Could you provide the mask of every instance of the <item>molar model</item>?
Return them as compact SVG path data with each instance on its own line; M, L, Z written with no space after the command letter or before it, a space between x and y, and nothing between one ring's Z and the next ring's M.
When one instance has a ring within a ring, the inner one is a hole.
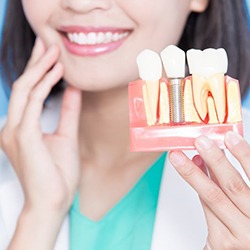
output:
M145 82L142 87L143 89L143 96L144 104L146 112L147 120L148 125L153 125L155 124L157 120L157 116L159 88L159 80L162 76L162 64L160 58L158 54L150 50L145 50L140 54L138 55L137 60L140 78L144 80Z
M238 81L228 76L223 75L227 72L228 62L227 55L224 49L207 49L203 51L191 49L187 53L187 59L189 68L190 76L185 77L185 52L175 46L170 45L161 52L161 57L153 51L149 50L145 50L137 57L140 79L136 81L129 83L129 102L131 146L131 151L154 151L176 149L194 149L194 140L200 135L205 135L214 140L220 148L225 148L224 141L224 136L227 131L234 131L238 133L243 134L240 93ZM167 77L162 77L162 61L166 73Z

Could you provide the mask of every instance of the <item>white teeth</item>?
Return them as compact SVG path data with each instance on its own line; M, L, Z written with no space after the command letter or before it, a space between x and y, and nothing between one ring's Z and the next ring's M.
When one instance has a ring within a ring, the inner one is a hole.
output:
M158 80L161 78L162 74L162 65L161 60L158 54L151 50L146 49L139 54L136 59L139 71L140 78L143 80L149 81L153 81Z
M107 32L105 35L105 42L109 42L112 41L112 33L111 32Z
M91 32L92 33L88 33L87 36L87 43L91 45L98 43L97 42L97 37L95 33Z
M114 42L122 39L127 36L128 36L129 32L120 33L116 32L117 33L107 32L102 32L94 33L96 32L85 33L82 32L78 33L67 33L67 36L70 41L70 42L75 43L81 45L92 45L106 43Z
M74 34L74 38L75 40L79 39L79 43L81 44L85 44L87 40L87 36L83 33L81 33L79 34L79 38L78 38L76 33Z
M170 78L183 78L185 75L185 52L176 46L172 45L171 45L167 47L161 52L161 56L166 73L169 79Z
M162 65L160 57L157 53L151 50L143 50L137 57L137 63L139 71L140 78L145 81L145 83L143 89L143 96L144 100L147 119L148 125L153 125L156 123L157 117L157 110L159 94L159 79L161 78L162 74Z
M203 51L199 50L192 49L187 52L187 58L189 66L189 70L192 75L193 83L193 90L195 105L198 112L202 120L204 120L206 116L208 111L208 105L207 101L209 92L212 94L214 101L219 122L221 123L224 121L226 112L226 97L224 79L224 75L227 71L228 63L227 55L225 50L221 48L219 49L214 49L210 48Z
M208 48L203 51L194 49L190 49L187 53L187 57L189 68L190 74L195 75L193 74L199 75L205 77L209 77L214 74L221 73L225 74L227 72L228 64L228 60L226 52L223 48L217 49Z

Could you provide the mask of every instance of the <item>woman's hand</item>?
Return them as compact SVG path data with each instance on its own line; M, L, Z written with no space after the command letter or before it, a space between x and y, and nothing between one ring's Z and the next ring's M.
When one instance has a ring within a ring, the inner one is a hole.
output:
M200 198L204 210L208 228L208 236L206 245L204 249L209 250L220 250L229 249L246 250L250 249L250 188L235 169L230 163L223 152L212 141L203 136L196 139L195 145L200 155L195 156L191 162L182 152L175 151L170 153L170 160L180 174L197 192ZM250 179L250 145L239 135L232 132L227 132L225 139L225 143L227 147L240 163L245 173L248 180ZM208 177L208 172L210 177Z
M71 87L67 87L64 94L59 122L57 130L52 134L43 134L40 125L40 120L45 100L54 85L59 81L63 74L63 67L61 63L57 62L60 54L58 47L54 45L46 49L42 41L38 38L36 42L30 59L23 75L14 83L10 100L6 125L0 134L0 146L5 152L10 160L21 183L24 192L25 200L24 208L19 220L28 224L43 223L48 227L53 228L50 224L53 220L57 221L57 229L68 210L74 196L78 182L79 170L78 135L78 130L81 102L81 91ZM19 249L38 249L19 244ZM38 217L42 218L39 223Z

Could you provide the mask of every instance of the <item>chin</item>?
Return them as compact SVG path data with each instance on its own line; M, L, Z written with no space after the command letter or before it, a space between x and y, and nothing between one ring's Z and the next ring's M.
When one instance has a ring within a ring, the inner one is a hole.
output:
M100 80L100 78L90 78L90 79L86 77L83 80L83 77L75 78L70 78L66 76L64 78L65 82L66 82L70 85L80 89L83 91L94 92L99 92L106 91L123 88L127 88L128 84L128 82L124 83L120 83L117 81L107 81L107 79L103 80Z

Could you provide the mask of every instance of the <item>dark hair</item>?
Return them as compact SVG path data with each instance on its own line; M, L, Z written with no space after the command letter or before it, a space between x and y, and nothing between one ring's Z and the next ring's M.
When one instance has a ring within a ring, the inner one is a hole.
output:
M228 75L233 77L239 79L241 87L241 92L243 96L248 89L250 77L250 50L249 31L247 21L247 14L246 5L244 0L210 0L206 11L202 13L191 13L188 18L187 23L179 43L180 48L186 51L191 48L204 49L210 47L216 48L223 47L227 52L229 60L229 66ZM35 35L26 20L20 0L7 1L8 3L4 27L3 31L0 62L0 72L4 80L11 86L12 82L22 73L29 57L35 40Z
M214 48L224 48L227 52L229 60L229 66L227 74L239 80L241 88L241 93L243 97L246 93L249 86L250 78L250 40L248 22L248 14L246 4L244 0L210 0L208 7L204 13L191 13L188 20L179 45L182 49L186 51L191 48L202 49L211 47Z

